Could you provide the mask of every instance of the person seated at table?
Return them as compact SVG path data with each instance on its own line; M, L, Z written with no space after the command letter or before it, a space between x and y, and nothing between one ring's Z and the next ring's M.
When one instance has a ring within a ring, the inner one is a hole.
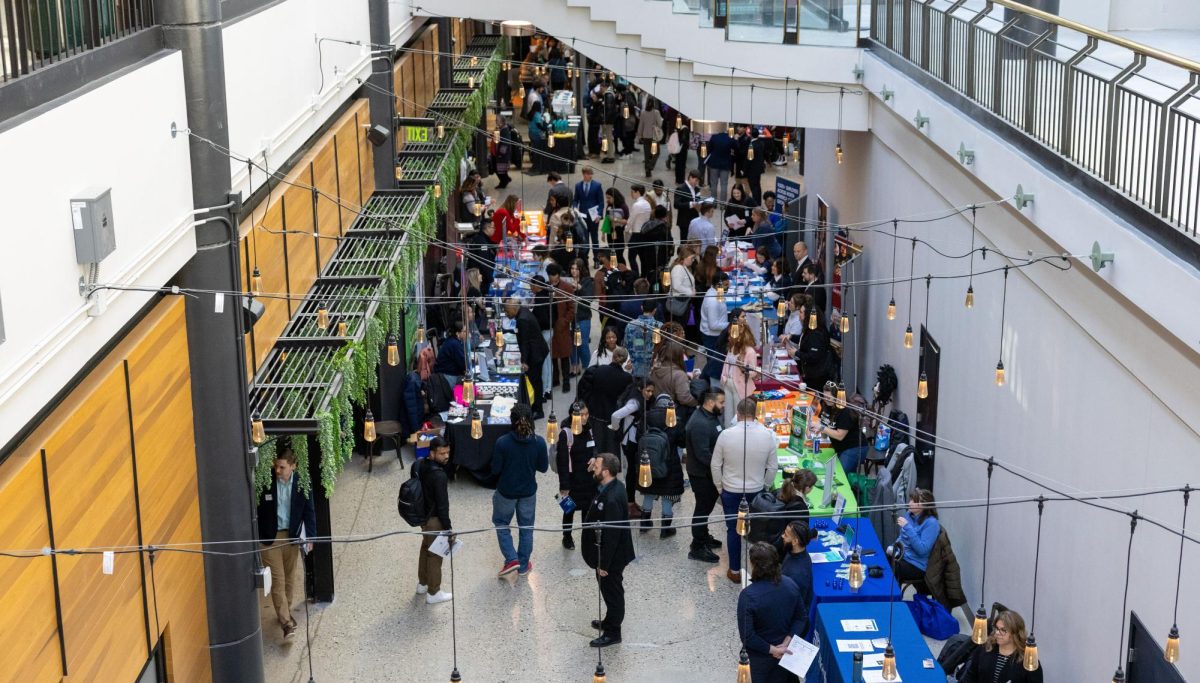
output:
M781 296L786 296L791 290L793 284L785 260L780 257L771 261L769 274L765 277L765 298L772 302L778 301Z
M786 546L783 535L788 525L794 521L803 521L807 526L810 510L807 498L817 484L817 477L811 470L805 468L797 470L790 478L785 479L776 498L784 507L771 515L768 542L783 556Z
M737 613L739 636L749 656L752 683L792 683L799 680L796 676L779 665L779 659L790 652L788 648L794 635L807 631L808 609L794 580L781 574L781 565L776 551L768 544L759 542L749 548L749 560L752 584L741 591L738 600Z
M783 558L781 569L782 575L791 578L797 585L800 591L806 614L804 630L796 632L800 635L806 635L810 625L806 616L811 610L814 598L812 560L807 551L807 545L815 536L806 520L792 520L785 527L781 539L780 552Z
M918 488L912 490L909 495L906 513L897 518L897 524L900 528L899 541L903 554L898 558L893 557L895 574L900 581L914 583L923 586L931 552L941 529L933 495L930 491Z
M556 469L559 481L559 498L571 497L575 504L575 508L563 514L563 533L562 544L564 548L570 550L575 548L572 534L575 511L579 511L582 519L595 496L597 487L590 470L591 460L597 455L588 408L582 401L576 401L571 407L571 416L563 421L556 445ZM582 431L577 436L574 432L572 422L577 414L582 422Z
M777 232L775 227L768 218L767 211L761 208L754 208L751 213L753 224L749 238L756 249L756 257L758 252L764 252L770 260L779 259L782 255L782 247L779 242Z
M467 332L460 319L455 319L450 322L447 338L442 342L437 354L437 358L433 368L433 372L442 374L448 383L452 388L466 374L467 368L466 352L464 342L467 336Z
M741 266L759 276L767 274L770 268L771 262L769 255L767 251L756 251L754 258L746 260Z
M517 210L519 199L516 194L508 194L500 208L493 213L492 222L494 230L489 239L495 244L503 243L507 239L512 242L519 242L522 238L520 217Z
M983 648L975 649L960 679L960 683L991 683L995 681L1003 681L1007 683L1043 683L1043 673L1040 665L1033 671L1027 671L1023 665L1024 650L1027 644L1027 637L1024 620L1016 611L1004 610L997 615L992 631Z

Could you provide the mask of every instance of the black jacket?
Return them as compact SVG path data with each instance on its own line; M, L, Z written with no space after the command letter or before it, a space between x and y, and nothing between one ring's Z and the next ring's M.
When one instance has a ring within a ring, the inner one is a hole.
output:
M664 476L652 478L650 486L645 488L637 487L646 494L673 497L681 496L684 490L684 481L683 466L678 456L671 430L666 429L664 424L655 424L661 421L651 412L649 416L650 428L642 436L643 440L647 438L654 439L656 433L666 442L666 472Z
M300 488L300 475L294 472L292 480L291 509L289 519L289 539L299 539L302 523L307 538L316 537L316 528L315 509L311 501ZM277 531L277 522L276 479L272 477L271 483L262 496L258 505L259 539L265 545L270 545L274 542Z
M528 309L522 308L518 314L516 321L518 346L521 353L522 362L532 368L543 362L549 353L549 349L543 336L538 322L533 313Z
M991 683L994 679L994 673L999 653L998 648L989 651L980 646L970 658L961 683ZM1039 669L1032 672L1026 671L1023 666L1022 658L1014 654L1002 670L999 680L1008 683L1043 683L1043 673L1039 663Z
M587 367L579 382L576 399L584 401L593 420L606 425L611 421L612 414L618 407L617 401L632 383L632 376L616 363L610 363L605 365Z
M817 391L824 389L816 383L822 383L830 378L832 374L832 352L828 332L822 328L813 330L807 329L807 323L800 341L796 356L801 372L807 385Z
M586 525L607 523L617 525L612 527L585 526L582 536L581 554L588 567L602 569L609 572L622 569L635 558L631 532L628 526L628 501L625 487L619 480L613 479L604 490L598 492L585 514L584 521Z
M813 299L815 307L825 312L827 300L827 291L822 277L818 276L812 283L805 285L801 280L800 293L811 295Z
M687 230L691 221L699 215L697 209L689 206L693 201L700 201L700 197L699 188L695 188L695 199L693 199L692 193L693 191L686 182L676 188L673 204L676 214L676 225L682 230Z
M720 416L710 413L701 407L693 412L685 427L685 444L687 460L687 472L690 478L711 480L711 459L714 447L721 430Z
M449 530L453 529L449 513L448 484L448 477L444 468L429 457L417 460L413 466L413 470L421 482L428 518L438 517L444 530Z
M593 477L587 468L588 462L595 454L595 441L589 426L585 425L581 434L573 435L570 430L570 417L559 435L556 446L556 465L559 482L559 490L567 490L577 503L586 502L595 496L597 486Z

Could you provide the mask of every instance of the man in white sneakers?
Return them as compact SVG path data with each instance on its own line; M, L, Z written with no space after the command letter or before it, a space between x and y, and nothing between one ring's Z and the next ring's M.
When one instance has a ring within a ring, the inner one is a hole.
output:
M454 540L449 512L448 489L448 478L444 466L449 462L450 450L448 443L440 436L431 440L429 456L414 463L412 472L420 480L428 517L421 527L423 533L418 562L418 584L417 593L425 595L427 604L434 604L450 601L453 594L441 590L441 574L443 557L431 551L430 547L438 535L447 535L452 548Z

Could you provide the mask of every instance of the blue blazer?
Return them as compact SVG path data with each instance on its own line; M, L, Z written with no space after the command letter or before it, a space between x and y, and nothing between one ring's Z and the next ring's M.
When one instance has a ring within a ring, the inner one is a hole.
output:
M291 511L289 518L289 538L297 540L300 536L300 530L303 523L306 536L311 539L316 536L316 526L315 509L311 501L300 488L298 473L294 473L292 480ZM273 475L268 488L262 495L258 505L259 541L265 545L270 545L274 542L277 531L277 506L275 494L276 481Z
M576 183L574 194L574 201L573 206L586 215L585 220L590 222L591 218L587 214L589 209L595 207L602 213L605 204L604 189L599 181L593 180L589 192L584 193L584 182L581 181Z

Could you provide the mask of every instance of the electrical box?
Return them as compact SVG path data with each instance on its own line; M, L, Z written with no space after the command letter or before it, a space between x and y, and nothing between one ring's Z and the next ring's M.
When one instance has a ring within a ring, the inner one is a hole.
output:
M71 221L77 255L77 263L82 264L97 264L116 249L110 192L112 188L89 188L70 200Z

